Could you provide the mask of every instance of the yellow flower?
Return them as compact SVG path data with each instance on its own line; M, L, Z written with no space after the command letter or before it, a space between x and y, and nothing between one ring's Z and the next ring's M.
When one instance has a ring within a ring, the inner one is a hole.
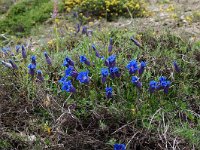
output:
M67 12L70 12L71 10L71 8L67 8Z
M48 41L48 45L53 45L53 40L49 40L51 41Z
M55 20L55 23L59 24L60 21L57 17Z
M185 19L187 22L191 23L192 21L192 17L190 16L186 16Z
M138 2L135 6L136 9L139 9L140 7L139 3Z
M94 22L89 22L89 26L93 26L94 24Z

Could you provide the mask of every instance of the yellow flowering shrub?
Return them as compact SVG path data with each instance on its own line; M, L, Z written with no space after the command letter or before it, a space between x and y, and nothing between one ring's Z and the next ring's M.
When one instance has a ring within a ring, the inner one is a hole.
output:
M78 12L79 14L79 16L90 17L88 16L93 16L98 18L103 17L109 19L107 20L111 20L114 18L118 18L116 17L121 16L130 17L132 14L132 17L140 17L147 16L146 4L141 0L64 0L67 12L72 12L70 11Z

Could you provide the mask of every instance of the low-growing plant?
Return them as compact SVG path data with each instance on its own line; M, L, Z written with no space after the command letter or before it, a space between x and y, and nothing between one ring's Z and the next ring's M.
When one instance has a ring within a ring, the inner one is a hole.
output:
M197 43L188 50L188 43L184 42L181 38L169 33L158 36L153 36L152 32L139 33L141 38L138 39L135 31L128 32L124 30L114 29L108 29L104 32L100 31L94 31L93 35L89 35L86 27L80 26L79 30L70 33L66 38L66 43L60 46L59 50L56 50L56 46L49 47L47 46L31 51L26 46L18 45L15 50L6 46L2 49L1 56L1 61L2 77L7 83L13 82L15 87L20 91L24 91L26 98L30 101L37 99L39 104L34 107L34 113L41 117L40 124L48 123L48 130L43 132L57 131L55 123L63 133L72 133L74 128L78 130L92 126L99 126L101 131L109 132L109 136L103 138L103 143L112 143L113 139L119 143L126 143L128 148L133 149L134 145L124 139L120 139L113 135L120 130L122 124L128 124L134 121L134 127L139 129L144 128L156 132L158 127L162 127L161 132L165 134L165 129L169 126L169 131L179 135L186 136L178 133L174 129L178 124L183 122L194 125L196 129L199 122L199 117L188 112L190 109L194 114L198 113L198 108L194 107L199 103L198 84L199 68L198 66L199 62L195 57L199 48ZM66 46L69 39L78 39L74 45L66 49ZM191 140L195 145L197 140ZM62 121L68 125L62 125ZM192 138L189 133L188 138ZM40 103L43 107L38 106ZM51 143L47 140L48 145ZM84 29L82 33L79 32Z
M16 3L16 4L11 6L11 7L8 11L5 16L0 22L0 33L4 33L13 34L20 36L26 35L30 34L31 29L42 23L51 17L51 13L53 12L53 2L48 0L33 0L29 1L25 0L23 0ZM62 3L60 4L59 2L59 11L63 10L62 9Z
M70 12L75 12L76 16L78 12L80 18L82 18L82 20L91 20L90 16L93 16L98 18L101 17L105 18L108 20L112 20L119 17L119 16L132 17L143 17L148 15L147 10L144 1L134 0L65 0L65 6L67 11Z

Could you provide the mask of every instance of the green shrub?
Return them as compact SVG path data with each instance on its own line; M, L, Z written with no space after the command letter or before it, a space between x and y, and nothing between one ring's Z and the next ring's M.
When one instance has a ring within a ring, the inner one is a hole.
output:
M66 9L68 12L73 11L80 13L80 16L85 17L94 16L99 17L103 17L109 19L107 20L112 20L117 17L120 16L130 17L131 14L134 17L142 17L147 15L147 11L145 5L146 4L142 1L136 0L65 0L65 5Z
M24 0L20 2L19 2L15 5L13 5L7 13L6 17L1 21L0 22L0 33L8 32L9 33L18 35L23 36L21 35L26 35L30 34L30 30L35 26L42 23L46 20L51 17L51 13L53 10L53 2L48 0Z

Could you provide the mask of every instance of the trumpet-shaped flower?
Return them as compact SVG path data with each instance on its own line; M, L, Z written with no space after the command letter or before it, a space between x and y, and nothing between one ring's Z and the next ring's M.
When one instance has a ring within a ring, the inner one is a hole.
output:
M36 67L35 65L31 63L31 64L28 65L29 73L32 77L34 76Z
M37 70L37 79L42 82L44 81L44 78L41 70Z
M26 50L23 44L22 46L22 56L25 60L27 57L27 55Z
M21 47L20 45L16 45L16 47L15 48L17 53L18 53Z
M138 71L139 75L142 75L146 66L146 62L145 61L141 61L139 70Z
M81 57L80 55L80 61L81 63L85 63L86 65L90 66L90 63L86 57L87 56L82 55Z
M66 67L70 66L74 66L74 62L68 57L66 57L63 63L63 66L67 66Z
M108 99L112 97L112 87L107 87L105 88L106 94L106 96Z
M62 90L65 91L73 93L77 92L76 91L76 90L73 85L72 86L71 80L67 80L69 81L64 81L62 86Z
M115 66L116 64L116 55L111 55L111 57L110 55L106 61L105 60L105 65L110 68Z
M75 70L73 66L69 66L65 71L65 75L66 77L70 76L76 78L78 76L78 72Z
M51 59L46 51L45 53L44 51L44 55L46 59L46 61L48 65L52 65L52 63Z
M79 82L86 84L88 84L90 80L89 75L88 77L89 71L82 71L84 72L80 72L77 77L77 80L79 80Z
M31 56L31 63L35 65L36 65L36 56L32 55L34 56Z
M108 48L108 52L111 52L113 48L113 39L111 37L110 40Z
M181 69L178 65L176 61L173 62L174 70L179 73L180 73Z
M119 68L117 67L112 67L114 68L110 68L110 74L111 78L120 77Z
M167 94L168 94L169 88L171 84L171 82L167 80L168 79L164 76L162 76L159 78L158 89L157 87L158 90L163 89L164 89L164 93Z
M82 30L82 34L86 34L87 36L87 27L85 26L83 26Z
M103 68L101 69L102 83L105 83L106 81L107 76L109 75L109 70L107 68Z
M138 41L133 37L131 37L130 40L133 41L134 44L140 48L143 46L138 42L140 41Z
M12 66L13 69L18 69L17 65L11 60L9 60L9 62Z
M131 80L134 85L136 85L137 88L141 88L142 87L142 83L140 82L138 77L136 76L132 76L132 80Z
M128 71L129 69L129 74L131 75L137 72L138 69L137 62L136 60L131 60L127 66Z
M157 84L159 84L155 81L154 80L150 81L149 85L149 89L150 93L156 92L155 91L157 88Z

